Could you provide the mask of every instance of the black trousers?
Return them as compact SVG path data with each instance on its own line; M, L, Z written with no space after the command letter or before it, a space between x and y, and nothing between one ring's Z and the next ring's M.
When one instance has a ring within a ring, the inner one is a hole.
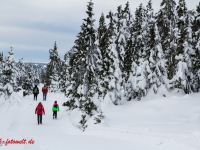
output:
M37 114L37 116L38 124L42 124L42 114Z
M57 118L57 111L53 111L53 117Z
M38 100L37 99L38 94L34 94L34 100Z

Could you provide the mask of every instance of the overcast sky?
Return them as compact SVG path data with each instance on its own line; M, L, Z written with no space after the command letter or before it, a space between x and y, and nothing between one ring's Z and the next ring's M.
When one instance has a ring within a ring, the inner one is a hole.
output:
M49 62L49 49L53 48L55 40L57 42L58 52L62 60L64 54L74 45L74 41L78 32L80 31L80 27L82 23L82 19L86 18L87 16L85 12L87 9L87 5L90 0L0 0L0 52L4 52L4 56L7 56L11 46L13 47L15 60L17 61L22 57L24 61L41 62ZM128 0L93 0L94 5L94 9L96 24L98 24L99 19L102 12L106 15L110 10L115 13L118 6L121 4L123 8ZM131 12L134 15L135 10L141 2L145 7L149 0L129 0ZM186 0L187 5L188 9L195 9L199 2L198 0ZM160 9L160 4L162 0L152 0L154 10L156 12ZM177 4L178 0L176 0Z

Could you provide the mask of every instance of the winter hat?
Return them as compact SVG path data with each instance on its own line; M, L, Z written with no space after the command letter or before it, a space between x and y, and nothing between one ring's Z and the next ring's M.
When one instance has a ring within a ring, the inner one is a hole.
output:
M54 105L57 105L57 101L56 102L55 100Z

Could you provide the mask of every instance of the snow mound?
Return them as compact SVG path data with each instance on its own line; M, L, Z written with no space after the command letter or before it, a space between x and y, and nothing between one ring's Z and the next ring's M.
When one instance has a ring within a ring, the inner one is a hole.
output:
M79 121L80 123L82 113L81 112L77 107L76 109L74 109L70 112L70 116L69 117L72 125L78 128L80 128L80 125Z

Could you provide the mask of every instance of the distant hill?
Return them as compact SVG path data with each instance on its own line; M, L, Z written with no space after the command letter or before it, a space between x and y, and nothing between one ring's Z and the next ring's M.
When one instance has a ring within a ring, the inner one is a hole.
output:
M34 69L45 70L46 70L47 66L48 63L32 62L24 62L24 64L26 69L28 65L32 64Z

